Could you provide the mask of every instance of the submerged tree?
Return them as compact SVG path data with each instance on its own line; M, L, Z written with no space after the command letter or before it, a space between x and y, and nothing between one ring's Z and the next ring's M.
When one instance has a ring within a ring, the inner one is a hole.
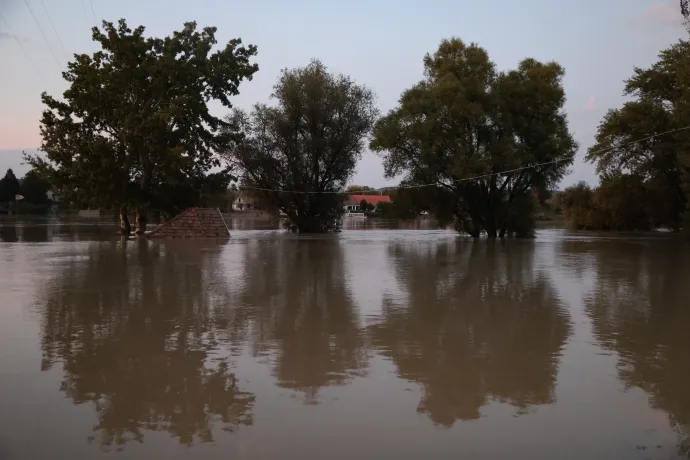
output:
M649 189L639 176L627 174L607 174L602 177L600 187L592 188L583 181L567 188L557 195L558 206L562 209L568 226L573 229L590 230L608 230L629 231L638 230L649 231L654 225L655 208L663 207L663 203L657 203L655 191Z
M599 125L596 142L587 155L588 160L595 163L600 174L611 173L630 173L641 177L657 198L653 217L656 225L664 225L676 230L681 227L682 215L686 206L690 182L690 155L686 147L690 138L687 131L674 131L690 125L690 94L687 89L690 79L690 41L681 41L660 53L660 60L648 69L635 68L634 74L626 83L624 94L636 99L625 103L622 108L609 111ZM657 133L663 135L649 138Z
M250 78L259 68L249 60L257 53L254 46L243 47L239 39L232 40L221 49L214 51L216 27L209 27L197 32L195 22L185 23L184 28L165 38L144 37L144 26L131 30L123 19L117 25L103 21L103 31L93 27L92 37L103 49L91 55L76 55L63 75L70 85L60 101L44 92L42 99L46 106L41 123L45 160L38 156L29 157L30 163L44 173L66 198L95 206L120 209L123 231L129 232L128 210L135 210L137 217L137 232L145 229L147 209L165 207L169 191L192 187L183 193L189 197L200 197L207 171L221 163L214 151L229 137L228 123L210 114L207 104L212 99L231 108L229 97L237 94L240 81Z
M384 154L384 167L389 178L406 172L410 184L433 184L450 192L453 199L443 201L444 212L453 215L457 229L476 237L484 232L491 238L508 235L529 236L533 231L532 194L533 189L548 189L560 180L573 160L577 145L569 133L565 114L562 109L566 97L562 86L563 68L555 62L542 63L530 58L523 60L515 71L497 72L486 51L475 44L467 45L458 39L443 40L435 54L424 57L425 79L403 93L398 106L376 124L371 148Z
M325 232L335 229L335 221L342 211L343 191L365 146L364 139L370 131L377 114L374 104L374 94L366 87L357 84L347 76L331 74L320 61L312 61L307 67L283 71L272 96L278 103L274 106L258 104L249 115L237 110L227 120L239 128L244 137L228 144L227 159L241 170L246 185L253 188L275 207L284 212L299 232Z

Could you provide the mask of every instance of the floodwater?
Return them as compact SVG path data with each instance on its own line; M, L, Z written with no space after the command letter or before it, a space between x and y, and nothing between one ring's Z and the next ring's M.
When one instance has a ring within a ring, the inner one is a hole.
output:
M601 235L542 229L532 241L473 241L417 223L399 231L368 223L336 235L301 237L268 228L234 230L230 241L120 241L108 224L0 221L0 459L496 459L685 459L690 451L690 247L671 235ZM248 225L232 221L233 229Z

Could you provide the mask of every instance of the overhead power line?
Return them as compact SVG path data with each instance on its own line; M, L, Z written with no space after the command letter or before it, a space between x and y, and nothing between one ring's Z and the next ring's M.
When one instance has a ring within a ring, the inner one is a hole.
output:
M93 0L89 0L90 2L91 9L92 15L95 21L98 22L96 17L94 8L93 4Z
M47 80L36 63L31 57L26 49L23 45L21 41L13 31L10 26L8 22L0 10L0 18L3 22L18 45L19 45L27 59L30 61L34 69L46 85L47 85Z
M59 34L54 24L50 15L44 2L44 0L41 0L41 3L50 23L51 26L57 38L64 55L64 57L68 57L68 54L65 49L63 43Z
M62 66L59 61L42 28L29 4L28 0L23 0L26 6L33 18L41 34L51 53L54 58L56 63L62 72Z
M493 176L507 174L551 164L567 161L567 159L557 159L551 161L529 165L509 170L499 172L467 177L451 181L452 183L456 183L476 180ZM632 141L614 147L610 147L593 151L590 153L602 153L614 150L631 145L662 136L685 130L689 130L690 126L679 128L656 134ZM274 192L280 192L298 194L341 194L345 192L333 191L294 191L246 186L242 186L241 189ZM438 186L442 184L438 182L431 183L410 185L386 187L381 188L384 190L411 189Z

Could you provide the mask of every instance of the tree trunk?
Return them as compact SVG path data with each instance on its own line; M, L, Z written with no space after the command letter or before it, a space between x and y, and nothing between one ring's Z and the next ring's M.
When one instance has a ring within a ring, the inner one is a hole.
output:
M136 214L135 231L135 235L144 235L146 230L147 222L147 213L145 209L139 208Z
M127 211L125 207L121 208L120 209L120 226L121 234L125 235L129 235L131 231L131 226L127 215Z

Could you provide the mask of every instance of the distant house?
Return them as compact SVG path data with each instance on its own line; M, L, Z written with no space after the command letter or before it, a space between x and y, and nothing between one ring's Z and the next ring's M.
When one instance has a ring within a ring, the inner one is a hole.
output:
M50 189L46 191L46 193L47 199L53 202L54 203L59 203L60 199L59 194L55 191L51 189Z
M256 208L254 200L250 197L243 194L241 194L236 197L231 206L233 211L240 211L238 212L246 211L255 210Z
M390 196L384 195L349 195L344 204L344 210L348 212L360 211L360 204L363 199L368 203L376 207L381 203L391 203Z

